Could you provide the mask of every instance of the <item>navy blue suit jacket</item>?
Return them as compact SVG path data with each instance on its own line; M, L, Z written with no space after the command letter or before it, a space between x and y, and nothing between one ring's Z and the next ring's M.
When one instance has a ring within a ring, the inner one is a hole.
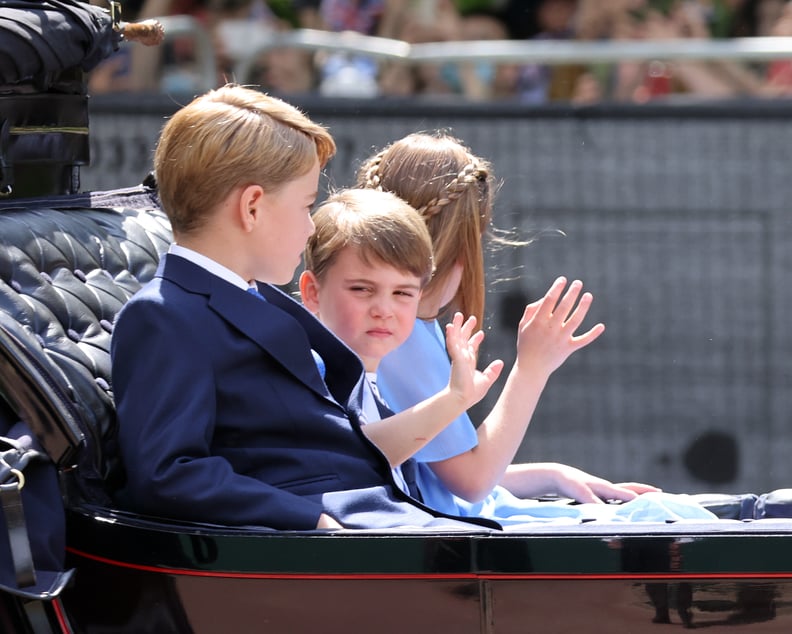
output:
M315 529L320 513L327 512L347 527L433 526L456 523L431 511L396 488L385 456L364 436L360 427L363 369L359 358L296 301L270 285L258 285L265 302L176 255L165 255L155 278L130 300L118 316L112 340L113 384L119 422L119 449L128 478L118 501L131 510L158 516L231 525L253 525L284 529ZM313 347L326 361L326 382L322 381L310 351Z

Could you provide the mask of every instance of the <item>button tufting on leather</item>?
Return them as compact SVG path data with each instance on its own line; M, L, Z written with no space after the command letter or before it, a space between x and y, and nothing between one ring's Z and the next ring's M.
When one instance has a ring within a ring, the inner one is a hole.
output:
M0 235L4 244L15 245L11 248L0 247L0 262L4 284L0 282L0 310L10 317L37 368L34 380L43 387L40 398L47 399L58 424L74 416L85 437L79 448L81 464L89 465L86 486L100 500L105 493L96 482L96 474L112 483L123 473L115 452L106 452L105 440L114 439L117 432L110 381L110 347L114 317L128 297L154 276L161 254L165 252L172 238L164 212L147 207L108 209L98 207L75 210L41 209L24 210L18 214L0 213ZM42 435L60 440L61 433L54 428L42 429ZM72 427L64 426L66 442L74 443Z

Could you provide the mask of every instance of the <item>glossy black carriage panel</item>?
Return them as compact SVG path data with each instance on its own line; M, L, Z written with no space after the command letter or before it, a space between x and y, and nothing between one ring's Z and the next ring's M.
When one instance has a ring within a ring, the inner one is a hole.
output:
M694 628L715 634L720 632L781 634L792 631L792 582L788 580L756 579L740 581L710 581L692 578L684 580L622 579L622 580L591 579L579 580L504 580L492 582L492 632L524 632L527 620L547 633L584 632L588 634L612 634L617 631L633 634L650 634Z
M481 630L480 617L479 581L473 580L411 579L361 577L331 578L232 576L176 575L124 569L109 570L96 562L79 562L85 578L65 598L69 615L79 625L78 632L93 634L108 632L187 632L224 634L228 632L372 632L387 634L452 632L462 634L478 634Z

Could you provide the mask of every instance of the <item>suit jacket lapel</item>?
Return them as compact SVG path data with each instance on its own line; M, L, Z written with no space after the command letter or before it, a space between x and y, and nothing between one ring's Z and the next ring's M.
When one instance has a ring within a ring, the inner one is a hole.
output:
M326 397L330 396L327 387L321 377L310 351L311 347L306 334L297 321L291 316L275 306L218 279L209 298L209 306L243 333L253 340L290 372L317 392Z
M362 387L364 377L362 363L357 355L330 331L312 314L290 297L271 285L260 284L259 289L268 301L290 314L300 325L307 336L311 346L323 357L327 368L325 381L333 393L349 394L354 390Z
M279 307L255 297L183 258L169 254L164 256L157 274L177 284L186 290L207 296L208 306L237 329L255 342L298 379L326 398L332 398L316 367L310 352L311 346L306 333L299 322ZM303 309L295 303L296 308Z

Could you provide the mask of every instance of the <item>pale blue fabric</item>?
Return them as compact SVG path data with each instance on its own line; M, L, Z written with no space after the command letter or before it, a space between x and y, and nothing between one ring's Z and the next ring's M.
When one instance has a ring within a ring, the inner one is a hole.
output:
M658 492L645 493L628 502L601 504L590 503L582 504L573 504L563 501L553 502L517 498L501 486L478 507L479 516L495 518L506 528L533 522L549 522L578 523L591 521L608 522L663 522L685 520L703 520L710 521L718 519L716 515L703 507L687 495Z
M311 348L311 353L313 357L319 373L324 381L326 374L326 366L324 360L319 353L315 350Z
M443 390L448 384L450 367L442 331L436 320L428 322L418 319L410 336L404 344L383 358L377 370L377 383L381 396L391 409L397 412L408 408ZM431 462L443 460L465 452L477 445L476 429L467 414L462 414L414 456L420 462Z
M463 414L414 456L418 462L417 483L427 505L442 512L465 517L483 517L495 520L506 526L535 522L628 521L671 521L681 519L717 519L715 515L686 496L662 493L645 494L629 502L621 504L569 504L565 502L549 502L518 498L499 485L482 502L470 503L452 494L434 473L427 463L446 459L462 453L476 446L477 439L475 427L467 415ZM443 389L448 383L450 368L443 333L437 321L426 322L418 319L411 335L405 343L382 360L378 368L377 381L379 392L392 410L401 411L416 404Z
M443 332L437 320L425 321L418 319L407 341L381 361L377 374L377 386L383 398L394 411L401 411L412 406L445 388L448 384L450 364L446 351ZM482 502L472 504L452 494L434 473L427 463L443 460L468 451L477 445L477 437L475 427L467 414L462 414L414 456L418 463L417 482L425 503L431 507L446 513L455 515L495 517L494 512L501 518L500 507L509 515L520 501L502 487L498 487Z

